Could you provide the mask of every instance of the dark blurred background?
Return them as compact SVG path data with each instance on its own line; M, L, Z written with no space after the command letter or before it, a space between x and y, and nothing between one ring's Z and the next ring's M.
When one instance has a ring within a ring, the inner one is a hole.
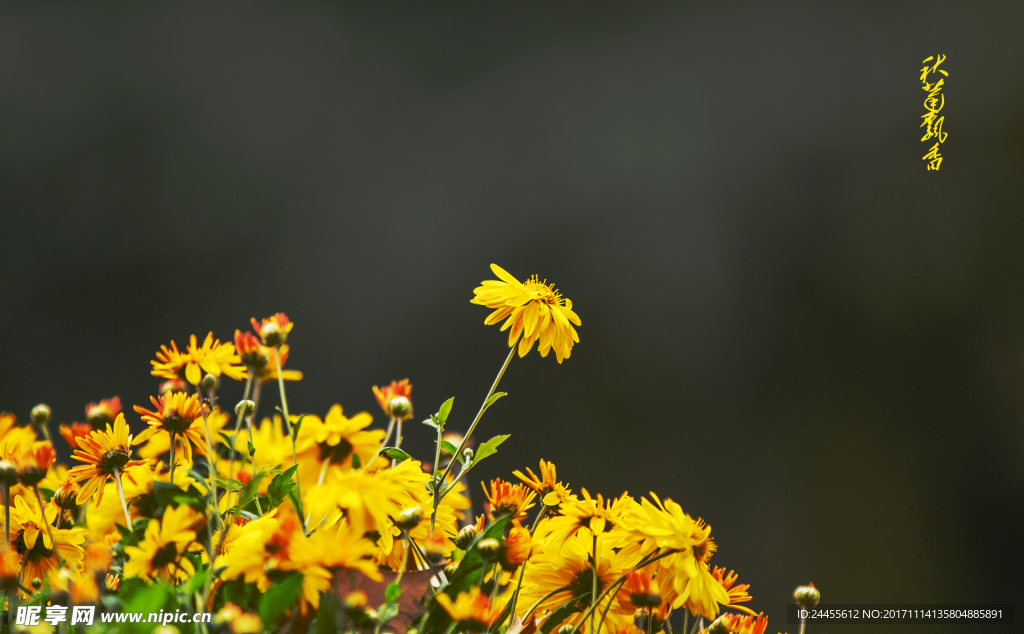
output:
M453 426L468 426L506 353L505 334L482 324L488 310L468 303L494 261L522 279L534 273L557 283L582 318L581 341L563 365L535 354L513 361L501 388L511 394L485 416L479 436L513 435L474 475L483 480L552 459L562 480L606 495L660 493L709 522L720 549L712 562L739 570L774 632L788 630L784 607L796 585L814 581L827 602L1024 602L1024 251L1024 72L1024 5L1017 3L716 3L380 2L292 7L245 4L6 5L0 11L0 320L4 337L0 406L25 420L35 402L50 403L56 423L83 419L85 403L118 394L129 409L157 391L148 365L160 345L213 331L223 341L256 317L284 310L295 322L289 366L307 374L288 390L292 410L324 414L334 402L384 423L369 386L409 376L418 419L454 394ZM947 54L944 161L939 172L925 171L920 61ZM426 428L413 424L406 445L422 456L433 450ZM921 626L929 632L977 631L973 626ZM222 399L234 404L242 386L224 386ZM810 634L864 629L818 625Z

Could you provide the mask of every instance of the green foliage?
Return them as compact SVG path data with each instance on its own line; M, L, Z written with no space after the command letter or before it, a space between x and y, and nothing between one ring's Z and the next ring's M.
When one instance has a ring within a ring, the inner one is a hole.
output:
M288 494L296 485L295 481L293 477L297 469L297 465L293 465L284 471L275 475L268 487L268 499L265 512L275 508L281 504Z
M440 431L443 431L443 429L453 405L454 397L451 397L442 404L437 415Z
M265 626L275 622L288 608L292 606L302 593L302 573L295 572L289 574L286 578L274 584L268 589L259 602L259 615Z
M401 596L402 592L400 584L393 583L388 585L385 591L385 600L389 603L394 603L398 601Z
M563 604L546 619L541 629L541 634L550 634L551 631L561 624L574 613L582 611L580 607L584 602L588 601L591 594L589 592L579 597L575 597Z
M496 392L488 398L483 407L483 413L494 403L501 398L508 394L504 392Z
M483 443L475 453L471 466L475 466L483 459L497 452L497 447L510 437L510 435L500 435L494 437Z
M401 462L412 457L409 454L402 450L394 447L390 447L383 450L383 455L393 460Z

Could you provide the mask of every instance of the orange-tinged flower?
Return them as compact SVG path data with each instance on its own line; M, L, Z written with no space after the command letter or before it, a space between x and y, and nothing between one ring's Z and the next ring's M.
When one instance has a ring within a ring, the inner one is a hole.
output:
M260 366L265 365L268 361L265 356L261 358L262 348L260 341L254 334L236 329L234 335L234 344L243 364L250 366Z
M208 414L205 424L201 415L192 421L191 425L182 433L175 435L176 451L181 450L182 454L176 453L176 464L183 453L189 461L193 448L201 456L207 456L205 429L205 425L209 425L210 437L216 452L216 446L223 443L223 439L220 433L229 422L230 416L216 407ZM144 446L140 447L138 453L140 457L148 459L160 456L168 452L170 448L170 439L169 434L157 433L148 439Z
M18 426L16 417L12 414L5 412L0 412L0 459L8 458L20 447L30 444L35 441L37 437L32 427L22 427Z
M284 313L278 313L270 317L266 318L259 322L254 318L250 319L254 330L259 336L264 345L271 347L275 347L286 342L288 336L293 326L293 324Z
M188 385L185 381L178 379L169 379L161 383L158 389L158 393L161 395L174 391L181 392L186 390Z
M16 553L13 549L0 549L0 591L6 592L9 589L16 589L20 570L20 564L19 559Z
M186 380L193 385L198 385L201 381L204 372L217 376L224 375L236 380L247 378L246 371L235 351L234 344L228 342L222 343L214 338L211 331L200 346L195 335L191 335L189 344L184 352L180 351L175 342L171 340L171 347L161 346L161 350L156 353L156 360L151 361L153 368L151 372L153 376L174 380Z
M628 573L626 582L621 591L635 607L658 607L661 603L660 588L657 581L644 571L633 570Z
M520 483L515 485L500 479L493 479L490 484L490 490L481 482L484 492L491 505L491 512L495 515L511 513L513 518L517 518L534 506L532 502L537 494Z
M89 403L86 407L86 420L93 430L102 430L106 428L108 424L112 424L118 415L122 410L122 406L118 396L115 396L110 399L104 399L97 403Z
M135 438L134 444L141 444L162 431L175 434L186 434L191 426L202 414L201 405L196 394L189 395L183 392L172 392L158 397L151 397L151 401L156 409L149 410L137 405L133 407L150 426ZM192 456L191 442L184 443L186 462L191 462ZM202 445L204 441L196 444Z
M541 355L546 356L553 349L559 363L570 356L573 345L579 342L579 337L572 325L581 326L580 319L572 309L572 302L564 297L545 281L539 281L536 275L522 283L496 264L492 264L491 269L502 281L488 280L474 290L475 296L471 303L485 306L495 310L485 320L485 325L492 325L506 319L500 330L510 329L508 346L513 347L519 341L519 357L525 356L536 342Z
M67 472L61 482L60 488L55 491L52 498L53 503L65 510L73 510L77 505L77 497L79 492L79 488L75 479Z
M541 459L540 464L541 477L539 477L527 467L526 471L528 476L517 470L512 473L539 495L546 506L554 507L566 501L575 501L576 497L570 494L568 487L557 480L555 464Z
M59 425L59 432L64 439L68 442L69 446L73 449L77 449L79 439L89 435L94 429L91 425L74 422L70 425Z
M579 531L584 531L592 535L599 535L621 524L624 515L635 503L631 497L625 493L618 498L606 500L599 494L593 499L585 488L580 490L584 498L562 504L559 508L559 515L545 519L539 528L541 534L557 543L563 543Z
M281 378L285 381L297 381L303 378L302 372L297 370L283 369L289 357L289 345L283 344L276 349L266 347L262 347L262 358L266 362L259 366L254 366L256 375L260 382L264 384L278 380L277 362L270 362L274 357L275 353L279 358L281 367Z
M112 426L108 424L105 431L94 431L79 440L79 448L72 454L75 459L86 464L72 468L67 475L76 482L88 479L88 483L82 487L77 497L79 503L89 499L94 494L99 492L98 504L102 502L103 486L110 477L119 477L125 468L145 464L146 460L131 460L131 452L132 438L123 413L119 413Z
M517 518L513 523L508 535L505 539L502 550L502 563L507 569L512 569L528 560L532 551L532 537L528 529L524 528Z
M79 567L84 555L81 545L85 539L85 531L80 528L63 529L52 526L61 510L55 504L46 504L45 513L22 497L14 497L14 504L11 509L11 546L21 558L24 569L23 579L30 580L36 578L45 579L47 571L59 569L58 552L65 565L74 568Z
M440 592L435 595L436 600L456 623L461 627L473 632L481 632L487 630L504 609L504 602L500 601L493 603L487 595L481 592L480 587L474 586L468 592L460 593L454 601L445 592Z
M410 420L413 416L411 400L411 392L412 386L407 378L400 381L392 381L390 385L382 387L372 386L373 392L380 406L388 417L400 420Z
M727 575L725 568L715 566L712 571L712 576L722 584L723 588L727 591L729 598L729 603L724 607L738 610L756 616L754 612L748 608L737 604L751 601L753 597L746 591L750 588L749 584L735 584L739 576L733 571L729 571Z
M17 451L13 456L13 463L17 470L19 481L26 486L32 487L36 485L45 477L48 470L55 462L56 454L51 443L47 441L37 441Z

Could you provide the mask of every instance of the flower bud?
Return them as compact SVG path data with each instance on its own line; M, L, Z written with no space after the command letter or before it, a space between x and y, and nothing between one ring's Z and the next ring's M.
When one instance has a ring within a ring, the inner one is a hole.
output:
M712 622L707 631L710 634L729 634L729 630L727 620L724 615Z
M39 591L42 586L42 581L39 577L32 578L31 585L34 591Z
M445 574L450 577L454 575L457 570L459 566L459 562L453 561L446 565L444 569Z
M14 465L10 462L6 460L2 460L0 463L0 484L5 484L9 487L17 484L17 471Z
M79 490L78 485L70 480L66 479L58 490L53 495L52 501L60 508L66 510L74 510L77 506L77 497Z
M571 624L567 624L559 627L558 634L570 634L573 630L575 626Z
M248 612L240 615L231 621L230 627L232 634L257 634L263 631L262 622L259 616L254 613Z
M37 425L43 425L49 421L51 414L51 410L48 405L40 403L31 409L31 420Z
M410 530L416 526L422 520L422 512L420 507L410 507L399 513L395 520L395 524L401 529L406 530Z
M466 447L462 453L463 458L466 463L470 463L473 460L474 452L472 448Z
M487 559L493 559L498 555L501 549L501 544L497 539L491 538L487 538L480 541L477 546L481 556Z
M205 374L200 383L200 388L205 392L209 392L218 389L220 383L219 378L209 373Z
M392 418L401 419L403 420L411 416L412 408L411 403L408 398L401 396L395 396L388 403L388 407L389 413Z
M466 551L477 535L476 527L472 524L461 529L458 533L456 537L455 543L458 548Z
M251 416L255 413L255 403L251 400L245 399L247 400L242 400L236 405L235 410L236 415L240 418L247 418Z
M820 593L813 583L811 583L807 586L801 586L797 588L794 593L794 597L799 605L811 607L817 605L820 599Z
M660 589L657 581L653 579L646 573L641 571L633 570L628 575L626 584L626 588L630 594L630 601L635 605L639 607L658 607L661 603Z

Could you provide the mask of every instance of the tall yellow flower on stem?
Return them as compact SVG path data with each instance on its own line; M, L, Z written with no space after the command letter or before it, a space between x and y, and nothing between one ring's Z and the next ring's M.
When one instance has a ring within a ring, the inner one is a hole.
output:
M193 429L193 423L202 416L201 405L196 394L188 395L183 392L170 392L157 397L150 397L156 410L149 410L137 405L133 407L150 426L135 438L134 444L141 444L161 432L168 432L170 439L170 467L172 478L175 467L175 437L180 433L183 437L183 448L186 462L192 462L192 448L194 444L199 451L205 453L204 443L199 429Z
M85 531L80 528L63 529L51 527L61 510L53 504L37 507L29 504L24 497L17 497L11 515L12 547L21 558L23 571L23 586L34 579L45 579L48 572L65 566L78 567L83 560L84 552L81 546L85 539Z
M199 345L196 335L191 335L189 344L183 353L172 339L170 347L161 345L161 350L156 353L156 359L151 361L153 376L173 380L186 380L193 385L200 385L204 371L217 377L224 375L236 380L247 378L246 372L232 342L220 343L210 332L204 340L203 344Z
M570 356L573 345L580 341L573 324L580 326L581 322L578 316L572 309L572 302L564 297L550 284L532 275L524 284L496 264L492 264L491 269L502 281L488 280L474 290L475 296L471 303L485 306L495 310L485 320L485 325L493 325L504 319L502 330L509 330L509 347L514 346L519 339L519 357L525 356L536 342L541 355L546 356L553 349L559 363Z
M125 468L145 464L146 460L131 460L132 437L123 413L119 413L112 426L108 424L105 431L93 431L87 436L79 439L77 448L73 455L75 459L86 464L72 468L67 475L73 481L89 480L88 484L82 487L77 497L79 503L88 499L99 491L98 505L102 500L103 488L109 478L113 478L118 490L127 525L130 529L132 524L125 500L121 479L121 475Z

